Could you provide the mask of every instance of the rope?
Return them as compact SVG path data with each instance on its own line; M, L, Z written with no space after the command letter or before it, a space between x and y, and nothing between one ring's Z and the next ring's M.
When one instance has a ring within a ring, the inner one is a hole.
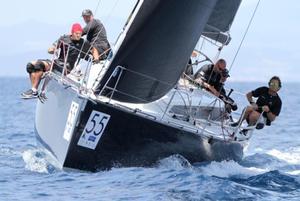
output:
M233 60L230 66L229 71L231 70L234 63L239 52L242 45L247 34L251 24L252 24L252 22L258 8L260 1L261 0L258 0L257 4L255 8L251 18L249 22L245 32L241 41L238 48Z

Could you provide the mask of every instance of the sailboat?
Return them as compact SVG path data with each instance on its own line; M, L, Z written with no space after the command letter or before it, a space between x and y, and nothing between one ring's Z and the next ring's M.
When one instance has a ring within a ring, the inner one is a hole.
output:
M189 82L188 86L179 84L182 75L199 38L203 37L225 45L229 43L230 37L224 33L228 31L240 4L242 0L191 0L187 1L177 0L139 0L136 4L116 42L113 48L113 54L106 60L97 65L87 62L84 74L80 77L70 74L66 75L53 71L49 72L46 76L44 84L47 100L43 102L39 101L36 108L35 129L38 140L57 160L61 168L69 168L92 171L107 169L116 166L151 166L159 160L178 153L192 163L205 161L240 160L243 156L243 150L250 139L253 128L248 128L248 135L239 134L242 126L230 127L230 115L226 111L224 101L213 95L209 92Z

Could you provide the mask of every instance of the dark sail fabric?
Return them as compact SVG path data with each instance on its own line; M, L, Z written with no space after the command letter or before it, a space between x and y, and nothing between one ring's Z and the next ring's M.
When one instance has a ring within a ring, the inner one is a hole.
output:
M229 34L221 32L213 27L212 27L208 25L205 28L205 29L202 34L202 35L215 41L225 45L228 45L231 40L231 38Z
M229 31L231 25L234 19L236 13L240 5L241 1L242 0L219 0L216 5L214 9L214 10L209 18L207 25L206 25L202 35L224 44L227 45L230 41L231 37L223 33Z
M116 67L121 66L145 76L143 76L127 71L123 72L116 87L117 91L114 92L112 98L120 101L136 103L144 103L154 101L162 97L174 87L184 70L188 62L192 52L215 6L217 0L145 0L138 13L130 27L125 39L112 61L108 70L101 81L98 87L99 92L103 87ZM117 74L108 84L109 87L114 87L118 78ZM106 93L111 93L111 91L106 89Z

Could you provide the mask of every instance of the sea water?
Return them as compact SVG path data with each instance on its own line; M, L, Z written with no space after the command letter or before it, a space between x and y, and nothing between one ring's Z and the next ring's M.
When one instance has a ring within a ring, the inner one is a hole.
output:
M91 200L156 200L277 200L300 200L300 129L299 125L300 107L300 84L294 83L283 83L283 87L280 92L283 104L281 113L272 126L255 132L245 153L244 159L239 163L233 161L211 162L191 164L182 157L174 155L159 161L156 166L147 168L137 167L116 167L108 171L101 171L96 173L84 172L74 170L62 171L55 166L55 161L37 146L34 131L35 106L37 100L20 100L20 93L29 88L29 81L25 78L0 78L0 200ZM262 85L264 83L228 83L227 86L244 93ZM236 97L241 104L246 102L244 97Z

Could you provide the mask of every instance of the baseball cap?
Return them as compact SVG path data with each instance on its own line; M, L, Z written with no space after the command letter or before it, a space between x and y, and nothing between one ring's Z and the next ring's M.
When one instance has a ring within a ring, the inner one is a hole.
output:
M82 11L82 16L89 16L93 15L92 11L90 9L86 9Z
M83 30L80 24L79 23L75 23L72 25L71 32L72 33L79 31L82 32Z

